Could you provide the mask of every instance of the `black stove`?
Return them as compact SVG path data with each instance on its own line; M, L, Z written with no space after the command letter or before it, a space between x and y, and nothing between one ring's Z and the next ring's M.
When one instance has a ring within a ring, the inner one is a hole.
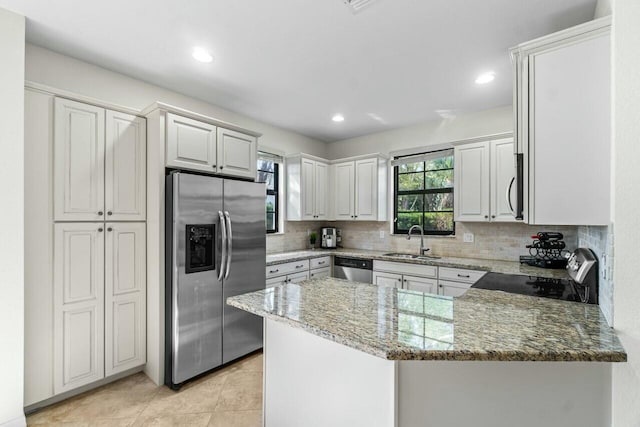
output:
M477 282L470 287L478 289L497 290L506 292L532 296L579 302L582 301L574 283L568 279L553 279L518 275L495 273L487 273Z

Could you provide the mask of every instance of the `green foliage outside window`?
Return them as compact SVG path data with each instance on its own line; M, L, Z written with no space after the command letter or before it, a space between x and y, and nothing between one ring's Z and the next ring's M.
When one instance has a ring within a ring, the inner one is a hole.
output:
M453 217L453 197L454 167L452 154L423 162L410 163L394 167L395 181L395 218L394 233L406 234L411 226L417 224L423 226L426 234L445 235L454 234L455 227Z

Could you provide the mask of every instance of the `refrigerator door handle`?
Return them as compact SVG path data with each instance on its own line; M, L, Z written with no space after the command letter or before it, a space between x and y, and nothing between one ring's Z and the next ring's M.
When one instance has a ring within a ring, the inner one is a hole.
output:
M219 272L218 277L218 281L222 280L225 273L225 267L227 259L227 231L226 227L225 218L222 211L218 211L219 219L220 223L221 237L221 247L222 251Z
M179 212L179 199L178 195L179 191L180 173L176 172L172 177L173 182L172 197L173 204L172 209L173 214L172 221L172 265L172 281L171 285L172 297L172 332L173 354L174 354L172 370L174 376L178 368L179 336L179 330L176 326L178 323L179 310L178 303L178 286L179 272L178 261L179 231L176 225Z
M229 278L231 264L232 254L233 249L232 238L233 240L232 232L232 228L230 216L228 211L225 211L224 215L225 215L228 232L227 239L227 259L225 275L225 279Z

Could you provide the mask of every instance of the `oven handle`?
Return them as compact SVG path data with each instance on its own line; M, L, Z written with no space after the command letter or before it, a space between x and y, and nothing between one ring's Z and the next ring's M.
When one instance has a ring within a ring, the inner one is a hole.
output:
M227 241L227 256L226 269L224 278L226 279L229 277L231 264L232 255L233 247L232 241L233 237L232 232L232 228L230 216L228 211L225 211L224 214L225 215L228 232Z
M218 277L218 281L222 281L225 271L225 266L227 255L227 232L226 227L225 218L222 211L218 211L219 219L220 223L221 237L221 248L222 250L221 259Z
M506 194L506 198L510 210L513 215L516 216L516 213L512 205L511 196L511 191L516 178L515 175L510 182L509 186L507 187Z

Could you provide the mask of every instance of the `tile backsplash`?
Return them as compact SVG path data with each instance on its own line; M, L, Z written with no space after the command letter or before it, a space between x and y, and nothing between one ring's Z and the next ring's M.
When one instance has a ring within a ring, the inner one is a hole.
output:
M578 242L578 226L534 226L518 223L463 223L457 222L455 236L425 236L425 246L431 249L431 253L438 256L466 257L490 259L518 261L520 255L527 255L529 250L524 247L532 242L531 236L540 231L557 231L563 233L568 250L576 249ZM405 235L389 235L390 226L388 222L336 222L335 226L342 230L342 247L384 251L411 252L418 252L420 244L420 235L413 235L411 240L407 240ZM463 243L464 233L472 233L474 237L474 243ZM380 232L384 232L384 238L380 238Z
M578 229L578 243L580 247L587 247L594 251L599 263L599 303L601 310L610 326L612 326L613 314L613 302L614 280L613 264L614 250L614 242L613 225L608 226L580 226Z
M284 252L307 249L309 248L308 230L316 231L318 234L318 240L315 246L320 247L320 228L327 224L323 222L308 221L298 222L293 222L285 221L284 228L284 234L268 234L266 241L266 249L267 253L273 253Z

